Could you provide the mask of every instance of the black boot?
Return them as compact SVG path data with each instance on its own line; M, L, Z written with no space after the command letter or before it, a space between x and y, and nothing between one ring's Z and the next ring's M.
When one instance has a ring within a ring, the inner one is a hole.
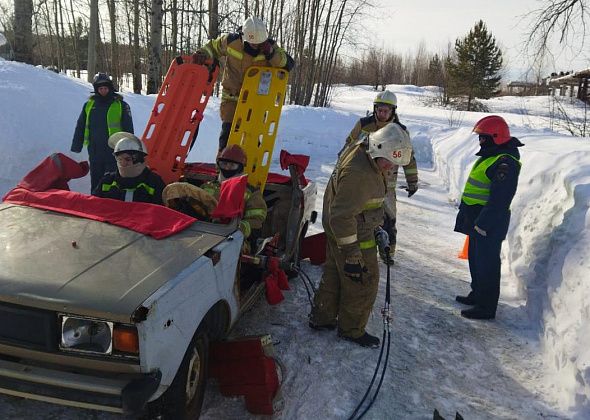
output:
M355 343L361 346L371 348L378 348L380 345L380 339L377 337L369 334L365 332L361 337L355 338L340 335L340 337L344 339Z
M309 327L315 330L320 331L333 331L336 327L337 326L332 324L318 325L311 321L309 321Z
M466 296L462 296L460 295L456 296L455 300L460 303L462 304L469 305L474 305L476 304L473 292L471 292Z
M462 310L461 313L462 316L469 319L473 319L486 320L495 318L495 313L477 306L474 306L473 308Z

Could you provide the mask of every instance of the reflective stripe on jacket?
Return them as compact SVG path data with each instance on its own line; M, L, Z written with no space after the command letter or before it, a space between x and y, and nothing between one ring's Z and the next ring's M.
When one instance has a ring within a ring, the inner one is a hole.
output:
M325 190L323 208L323 218L322 222L327 235L333 237L340 250L347 256L357 254L363 250L375 248L374 229L383 222L383 203L386 190L385 180L379 168L367 153L364 145L356 145L348 150L341 156L338 164L334 170Z
M267 66L279 68L286 68L289 72L289 62L293 63L292 59L288 56L284 49L280 48L276 43L273 44L274 50L274 54L268 59L262 54L253 55L247 52L240 34L225 34L215 39L210 41L199 50L204 52L211 58L218 59L222 57L226 57L225 67L221 83L223 87L222 100L227 101L237 101L239 95L246 70L252 66Z
M507 156L513 159L521 166L521 162L516 157L506 153L505 153L485 158L481 157L476 161L471 170L465 185L461 200L464 203L468 205L486 205L489 199L490 193L491 180L486 173L487 169L494 164L497 160L503 156Z
M107 125L109 136L118 132L122 131L121 121L123 109L121 101L115 100L110 104L107 114ZM88 146L90 139L90 114L95 104L95 99L89 99L85 105L86 121L84 132L84 145Z

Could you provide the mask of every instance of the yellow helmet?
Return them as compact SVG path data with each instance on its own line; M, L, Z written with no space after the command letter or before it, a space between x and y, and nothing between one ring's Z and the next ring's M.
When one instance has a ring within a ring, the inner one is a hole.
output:
M393 92L386 90L385 91L379 92L375 98L373 103L375 107L376 106L380 104L384 104L392 106L393 108L397 107L397 98L396 96Z

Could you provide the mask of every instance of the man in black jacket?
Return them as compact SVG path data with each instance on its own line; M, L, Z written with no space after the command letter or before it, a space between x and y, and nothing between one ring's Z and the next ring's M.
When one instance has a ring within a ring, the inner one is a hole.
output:
M511 136L505 120L499 116L488 116L477 122L473 131L479 135L480 149L476 155L480 156L472 168L463 192L454 230L469 235L468 259L471 277L471 292L466 296L457 296L456 300L463 304L474 306L469 309L462 310L460 315L472 319L494 319L496 312L500 291L501 245L507 234L510 218L510 205L516 191L521 166L518 148L524 145L516 138Z
M101 177L107 172L116 170L116 164L111 149L106 142L112 134L122 131L132 133L134 131L131 113L129 105L123 100L122 96L116 93L113 83L109 76L104 73L97 73L93 81L94 93L84 105L78 119L70 151L77 153L81 152L83 146L87 146L90 166L91 182L91 192L95 189Z
M124 201L143 202L155 204L162 204L162 193L165 185L161 177L146 167L145 160L146 152L140 139L130 133L120 132L109 137L108 144L113 147L117 166L117 171L106 173L98 183L92 194L98 197L116 199Z

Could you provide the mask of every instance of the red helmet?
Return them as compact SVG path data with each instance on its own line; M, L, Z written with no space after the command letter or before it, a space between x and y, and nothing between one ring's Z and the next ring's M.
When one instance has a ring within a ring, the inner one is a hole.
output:
M500 145L507 143L511 137L510 133L509 128L505 120L501 117L496 115L492 115L483 118L476 123L473 132L480 134L484 134L488 135L492 137L495 144Z
M241 164L245 166L247 161L247 157L243 149L238 144L234 144L224 148L216 160L221 160L235 162Z

